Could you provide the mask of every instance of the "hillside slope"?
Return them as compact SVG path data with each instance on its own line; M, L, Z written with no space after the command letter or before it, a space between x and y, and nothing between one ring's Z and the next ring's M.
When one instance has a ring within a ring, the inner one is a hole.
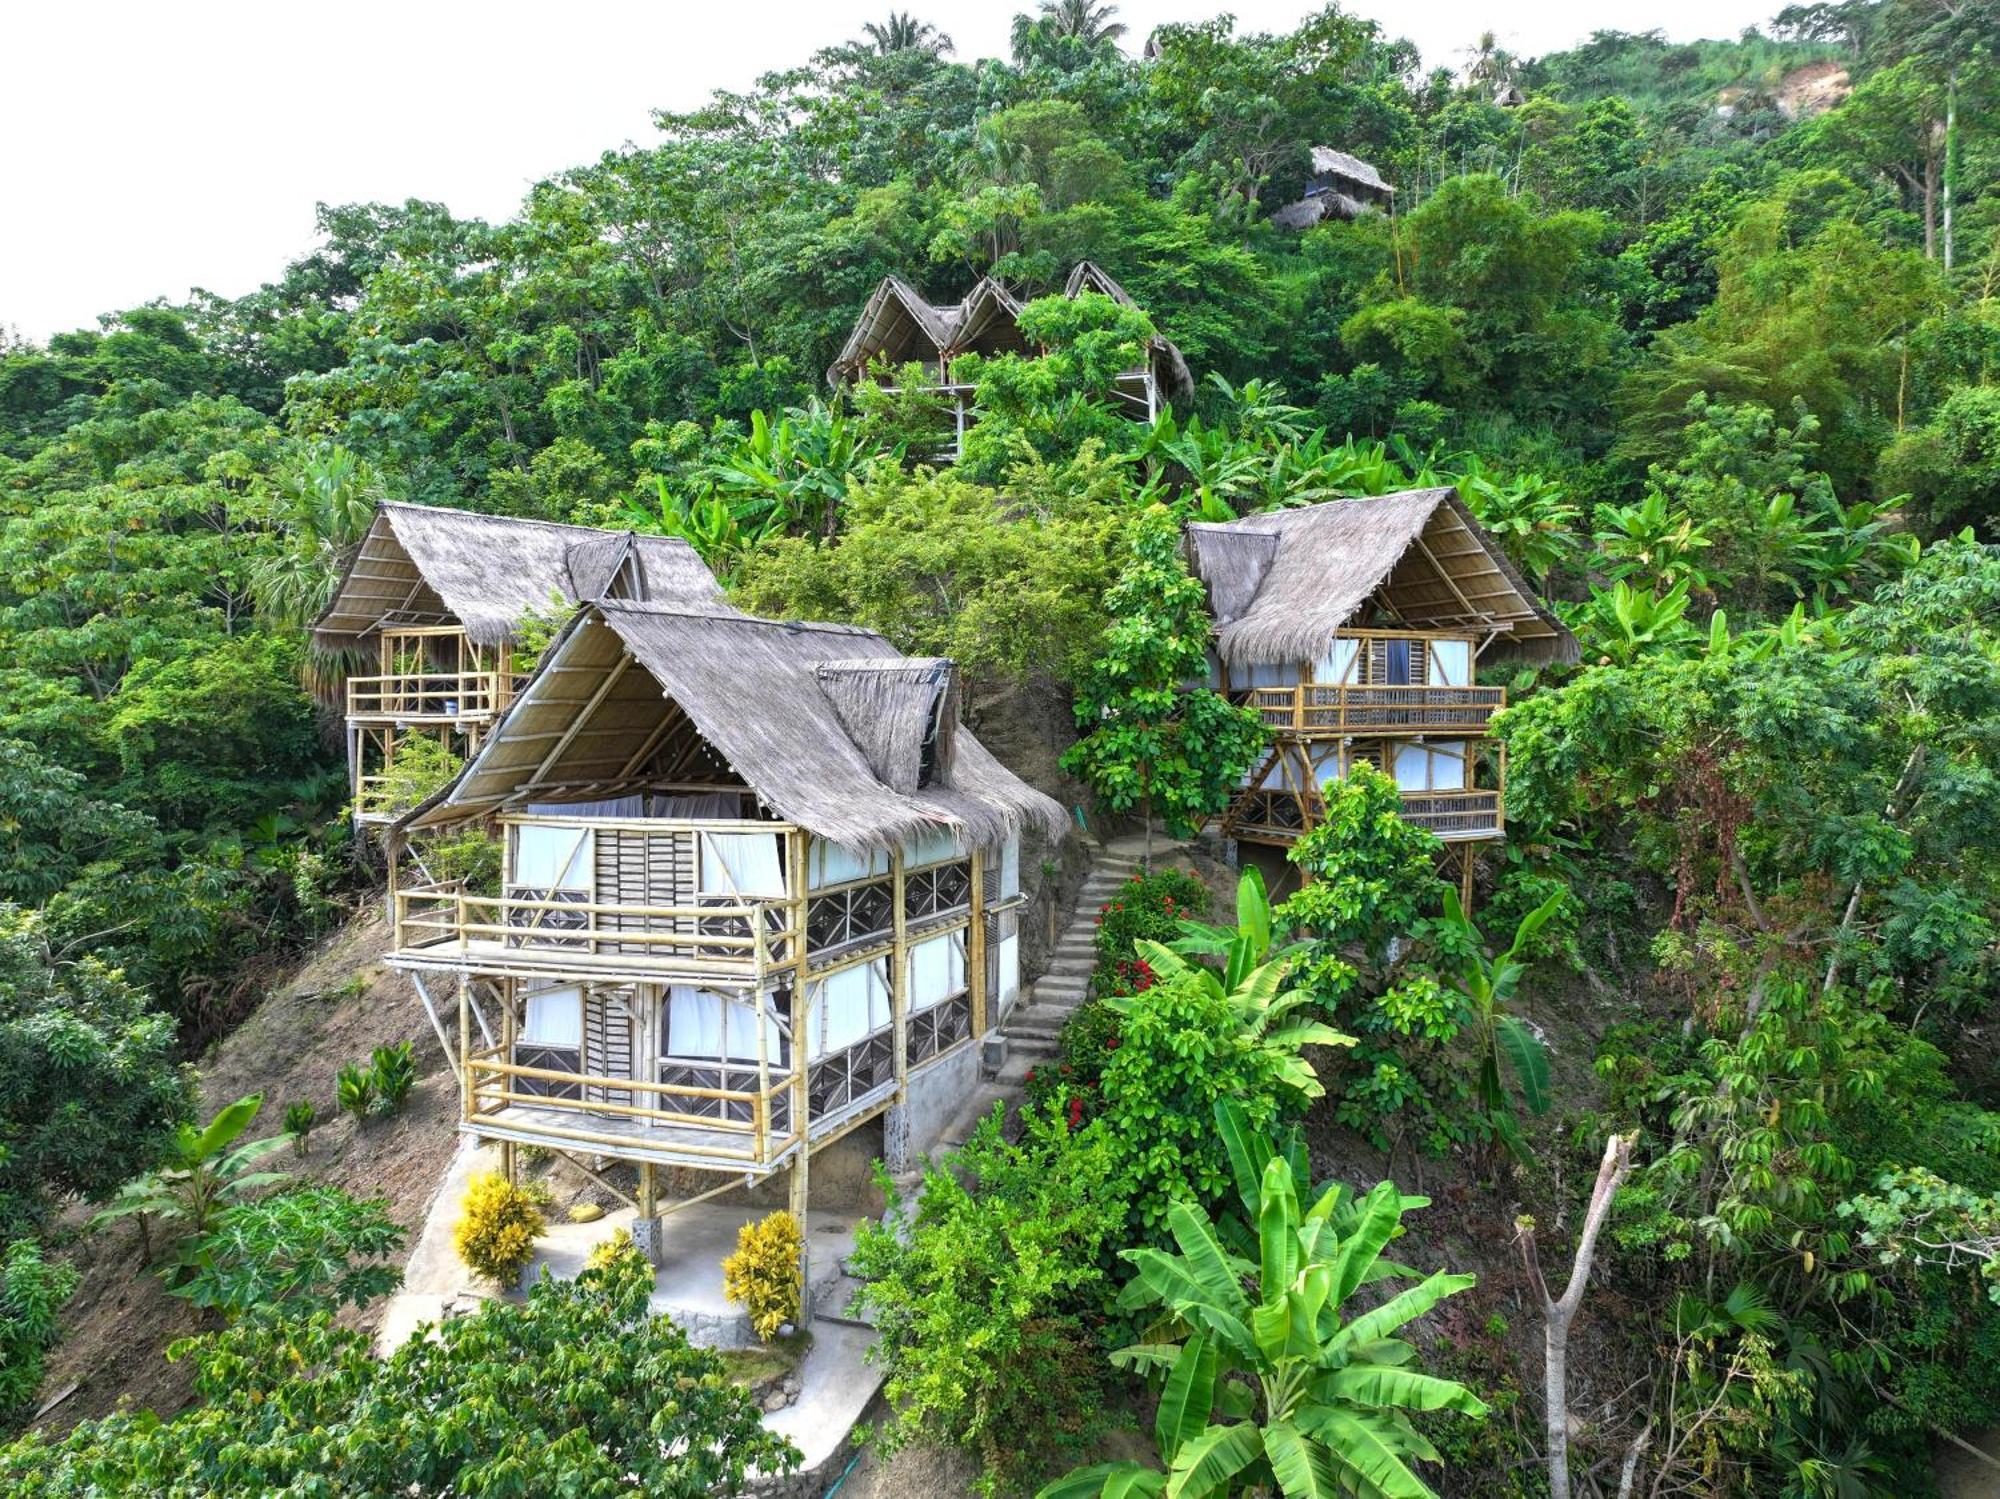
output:
M309 1098L320 1112L306 1157L279 1156L274 1164L310 1181L336 1185L359 1197L384 1196L392 1219L415 1231L454 1147L457 1100L452 1077L408 978L379 965L389 935L379 910L371 906L331 937L240 1026L199 1061L203 1114L247 1093L262 1091L266 1103L252 1134L277 1130L288 1103ZM82 1228L89 1210L78 1208L63 1220L64 1253L82 1271L82 1285L64 1314L61 1340L49 1359L41 1398L55 1402L39 1425L56 1432L114 1409L123 1399L166 1415L189 1403L193 1370L164 1356L169 1344L206 1326L200 1313L167 1293L158 1276L140 1266L136 1233L124 1225L96 1234ZM400 1040L413 1040L419 1078L403 1114L358 1125L334 1104L334 1075L340 1066Z

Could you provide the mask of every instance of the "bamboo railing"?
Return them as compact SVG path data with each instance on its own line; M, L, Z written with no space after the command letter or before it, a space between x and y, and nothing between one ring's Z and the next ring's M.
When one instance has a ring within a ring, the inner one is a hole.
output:
M479 896L452 886L423 886L394 892L395 951L411 957L476 958L481 971L587 976L606 969L687 977L748 977L760 970L769 954L786 952L799 935L791 924L794 907L787 900L741 900L727 905L659 906L517 896Z
M614 1078L519 1064L505 1059L502 1046L472 1052L467 1059L466 1123L476 1131L504 1128L509 1135L600 1146L613 1153L639 1144L696 1160L754 1166L774 1163L798 1141L795 1130L772 1127L773 1105L793 1087L790 1072L772 1072L764 1089L715 1088L623 1077ZM575 1094L523 1092L516 1084L524 1082L554 1083L576 1088ZM652 1103L615 1103L590 1094L609 1090L649 1098ZM553 1123L543 1115L576 1116L577 1126Z
M1270 728L1289 734L1341 736L1458 732L1470 735L1485 735L1493 716L1506 706L1505 688L1482 686L1300 684L1249 689L1246 700Z
M1403 792L1401 814L1405 820L1447 839L1497 837L1504 832L1503 795L1495 789ZM1306 811L1297 795L1289 789L1252 788L1240 793L1227 814L1228 830L1232 836L1275 837L1290 841L1306 832Z
M455 723L494 717L511 701L517 681L510 673L489 670L464 672L415 672L347 678L346 715L350 721L428 722Z

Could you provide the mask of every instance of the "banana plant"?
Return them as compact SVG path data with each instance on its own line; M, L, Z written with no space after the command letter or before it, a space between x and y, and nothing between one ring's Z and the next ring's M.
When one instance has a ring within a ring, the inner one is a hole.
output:
M1642 656L1662 649L1682 646L1698 638L1685 618L1689 603L1689 582L1684 577L1663 595L1637 590L1621 579L1609 591L1592 586L1590 602L1567 609L1568 621L1582 641L1585 655L1598 655L1618 665L1629 665Z
M1465 915L1456 890L1448 888L1443 893L1444 914L1433 926L1442 959L1467 1010L1465 1030L1478 1056L1477 1098L1500 1137L1518 1154L1522 1147L1512 1116L1511 1096L1502 1073L1510 1073L1527 1109L1538 1115L1551 1106L1551 1074L1546 1047L1519 1017L1509 1012L1528 967L1522 955L1565 900L1567 892L1559 891L1521 920L1507 949L1496 957L1487 955L1481 933Z
M1296 947L1271 956L1271 910L1259 876L1247 871L1239 891L1239 925L1234 930L1183 922L1184 936L1175 945L1199 953L1217 953L1225 959L1222 970L1192 962L1173 947L1143 938L1135 943L1136 952L1162 984L1187 974L1230 1007L1243 1034L1273 1053L1276 1074L1308 1098L1322 1097L1325 1091L1312 1068L1297 1052L1305 1045L1352 1047L1357 1040L1319 1021L1285 1019L1310 997L1306 990L1283 988ZM1144 996L1103 1000L1108 1009L1125 1016L1139 1007Z
M185 1122L176 1129L164 1164L121 1188L110 1205L89 1220L93 1230L128 1216L137 1219L144 1263L152 1263L151 1220L161 1219L181 1224L193 1240L206 1233L223 1210L261 1188L287 1180L289 1173L252 1170L257 1161L290 1145L291 1136L283 1133L228 1149L249 1126L261 1108L262 1094L251 1094L224 1107L201 1130Z
M1681 583L1707 591L1719 581L1701 566L1700 554L1713 546L1710 536L1686 514L1669 510L1666 495L1654 489L1639 503L1617 507L1599 505L1594 513L1597 531L1594 541L1599 552L1609 560L1608 572L1620 581L1635 578L1670 590Z
M1256 1258L1230 1253L1205 1215L1187 1203L1174 1204L1168 1219L1179 1253L1146 1247L1123 1253L1137 1273L1120 1300L1127 1310L1159 1309L1167 1336L1119 1351L1113 1361L1163 1381L1153 1430L1160 1466L1128 1460L1083 1467L1041 1489L1039 1499L1217 1499L1261 1485L1293 1499L1436 1499L1409 1464L1440 1456L1411 1419L1413 1413L1450 1409L1475 1418L1487 1414L1486 1404L1464 1384L1418 1372L1414 1347L1393 1334L1474 1283L1473 1276L1438 1272L1423 1278L1381 1261L1384 1248L1402 1233L1404 1212L1427 1203L1382 1182L1343 1215L1343 1189L1330 1187L1302 1212L1292 1164L1273 1157L1258 1183ZM1363 1311L1349 1304L1363 1285L1399 1277L1417 1282Z
M1273 959L1274 913L1261 873L1253 866L1245 870L1239 880L1236 908L1237 921L1234 926L1221 926L1184 918L1179 924L1182 935L1168 945L1179 955L1223 958L1222 979L1225 990L1235 991L1257 967ZM1277 952L1276 959L1288 961L1300 948L1296 943Z

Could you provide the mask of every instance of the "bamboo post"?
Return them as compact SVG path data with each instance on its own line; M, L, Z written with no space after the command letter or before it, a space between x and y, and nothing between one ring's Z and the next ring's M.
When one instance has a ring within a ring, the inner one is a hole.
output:
M470 982L468 974L461 972L457 980L459 1043L459 1070L462 1081L461 1118L469 1123L476 1114L476 1083L471 1070L470 1057Z
M890 986L893 1045L893 1067L897 1085L896 1102L900 1105L906 1101L908 1068L907 1041L907 923L905 907L905 856L900 844L892 853L892 944Z
M790 1181L790 1210L802 1236L798 1266L800 1302L799 1326L807 1325L811 1317L810 1237L808 1221L809 1165L811 1151L806 1026L806 975L808 970L804 916L805 904L806 866L804 856L806 834L800 829L787 838L793 881L789 891L796 924L790 1006L792 1112L793 1130L798 1137Z
M790 955L793 997L791 1023L794 1069L800 1079L805 1080L808 1051L806 1029L808 982L810 967L807 919L811 835L803 828L786 834L790 879L788 890L790 896L789 919L792 930ZM809 1136L809 1120L801 1113L796 1119L802 1140Z
M767 1035L769 1020L766 990L766 949L761 910L752 905L752 995L757 1038L758 1100L753 1110L753 1147L760 1162L768 1160L768 1107L770 1083Z
M984 887L984 858L982 849L973 847L970 858L970 920L967 933L967 963L971 1002L971 1033L976 1038L984 1036L987 1028L986 939Z

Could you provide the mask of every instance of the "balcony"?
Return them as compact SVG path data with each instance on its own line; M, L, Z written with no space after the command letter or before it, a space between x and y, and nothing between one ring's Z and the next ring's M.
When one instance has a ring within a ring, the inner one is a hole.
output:
M1250 689L1245 700L1274 732L1299 737L1337 737L1455 733L1475 737L1487 733L1492 716L1505 707L1505 688L1477 686L1301 684Z
M345 715L351 723L374 723L402 725L479 723L490 720L509 704L520 680L509 673L490 671L418 672L348 678Z
M1404 792L1401 812L1406 821L1427 829L1446 842L1499 838L1505 833L1501 793L1495 790ZM1306 809L1299 796L1286 789L1250 788L1240 792L1224 817L1227 835L1253 841L1291 843L1306 833Z
M649 1078L585 1074L581 1048L515 1043L510 1059L503 1044L467 1051L464 1130L480 1137L561 1149L587 1148L619 1157L701 1169L767 1171L783 1164L802 1139L794 1125L795 1079L789 1055L753 1060L657 1056ZM895 1031L891 1025L808 1062L806 1072L807 1137L818 1141L892 1102L897 1088ZM970 995L962 992L905 1017L907 1065L917 1069L971 1039Z
M397 890L393 904L394 944L388 960L400 966L503 976L578 979L717 980L756 987L771 968L788 961L794 939L791 902L733 897L686 907L600 902L562 891L512 892L499 896L472 895L454 883Z

